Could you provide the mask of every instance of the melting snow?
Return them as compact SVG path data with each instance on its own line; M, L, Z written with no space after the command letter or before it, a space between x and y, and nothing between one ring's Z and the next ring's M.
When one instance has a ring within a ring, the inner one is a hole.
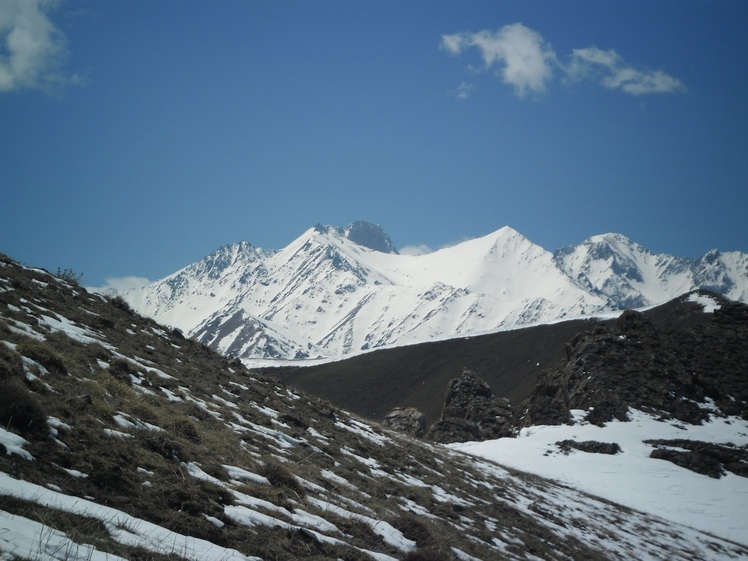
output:
M695 292L689 295L688 301L699 304L703 307L703 313L712 313L717 310L721 309L721 306L716 299L710 296L701 294Z
M737 418L714 418L700 426L689 426L686 433L682 423L657 421L653 416L637 411L629 410L630 422L612 421L603 428L580 421L580 412L576 413L577 425L537 426L523 429L517 438L503 438L499 440L448 445L453 449L489 459L510 467L536 474L617 503L744 544L748 544L748 519L745 515L748 502L748 479L728 473L725 477L714 479L677 466L671 462L648 458L653 447L642 441L652 439L689 439L717 443L732 443L738 446L748 446L748 421ZM554 443L568 439L583 441L617 442L623 451L616 455L596 454L574 451L565 456Z
M0 495L8 495L74 514L95 518L103 522L113 539L122 544L140 547L166 555L177 555L182 558L197 561L262 561L255 557L248 557L233 549L221 547L205 540L183 535L109 507L103 506L79 497L70 496L27 482L15 479L0 472ZM92 550L95 555L90 556L86 546L73 545L64 534L28 520L0 512L4 528L17 523L18 527L10 532L13 542L9 544L15 555L19 555L23 546L33 547L31 554L38 553L39 539L49 538L50 547L69 544L75 547L75 555L68 558L85 560L90 559L115 561L121 558ZM4 549L2 535L0 535L0 549Z
M14 454L30 461L34 459L30 453L23 449L23 446L28 442L20 436L6 430L0 427L0 445L4 446L8 455Z

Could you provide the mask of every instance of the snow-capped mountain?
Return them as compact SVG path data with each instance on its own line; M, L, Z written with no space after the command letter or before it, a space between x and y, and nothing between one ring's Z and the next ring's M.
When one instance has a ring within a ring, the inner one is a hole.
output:
M711 252L699 260L653 254L619 234L592 237L579 245L550 253L509 227L426 255L401 255L379 226L360 221L345 228L316 225L280 251L265 251L245 242L229 245L159 281L121 294L135 310L181 330L223 353L246 359L338 357L372 348L395 344L404 344L591 315L661 303L696 287L710 288L735 299L745 300L748 295L748 254Z
M590 292L608 298L619 309L637 308L661 303L696 288L706 289L723 295L734 300L748 302L748 254L741 252L721 252L713 249L699 259L680 258L664 254L653 254L646 249L622 235L610 233L591 237L578 245L560 249L555 252L554 257L559 268Z

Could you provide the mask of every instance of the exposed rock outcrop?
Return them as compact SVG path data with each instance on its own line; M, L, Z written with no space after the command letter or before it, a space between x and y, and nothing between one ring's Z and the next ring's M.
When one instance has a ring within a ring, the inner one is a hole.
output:
M415 436L420 437L424 435L426 430L425 418L422 412L413 407L397 407L387 414L384 420L385 425L394 430Z
M438 442L459 442L494 439L511 435L513 414L510 401L505 398L496 398L487 383L470 370L465 369L460 376L451 380L445 399L445 404L440 420L429 429L428 438Z
M614 419L627 420L627 409L633 408L697 425L714 413L748 417L748 310L748 306L700 291L644 313L625 311L614 324L599 324L593 330L581 333L567 343L567 362L541 374L530 398L522 405L519 417L522 426L570 422L570 409L588 410L586 421L601 425ZM707 313L698 298L712 299L715 309Z

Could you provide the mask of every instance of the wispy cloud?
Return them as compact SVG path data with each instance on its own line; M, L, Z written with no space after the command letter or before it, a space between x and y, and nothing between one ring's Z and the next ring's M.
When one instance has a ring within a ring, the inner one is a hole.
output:
M610 89L620 89L629 94L636 95L685 91L685 85L679 80L661 71L641 70L628 65L619 54L612 50L602 50L596 47L572 50L571 62L566 68L566 73L571 80L584 79L598 80L602 85Z
M66 60L68 52L65 37L53 24L46 13L57 4L51 0L1 0L0 5L0 92L8 92L25 89L39 89L47 91L53 91L71 81L60 72L61 65Z
M547 82L551 79L555 60L555 54L550 46L545 42L540 34L519 23L505 26L494 32L485 30L474 33L461 33L443 36L441 45L443 49L453 54L460 54L465 48L474 47L480 51L486 70L493 70L506 83L512 85L519 96L523 96L529 91L538 93L545 90Z
M401 255L409 255L413 256L422 255L428 254L434 252L429 246L422 244L418 245L406 246L398 250Z
M139 288L148 284L151 282L148 278L135 276L128 276L124 277L111 277L106 279L104 285L100 287L85 287L89 290L101 294L115 294L121 291L130 289Z
M595 81L610 89L617 89L632 95L686 91L686 87L681 81L659 70L644 70L629 64L614 50L604 50L594 47L573 50L568 63L563 63L548 42L537 32L518 22L493 31L464 32L442 36L441 48L454 55L460 55L464 50L474 47L481 53L484 71L493 71L503 82L513 86L517 95L522 97L529 93L539 94L545 92L556 71L568 81L587 80ZM466 95L459 95L461 85L456 96L465 99Z
M462 82L456 89L452 90L454 96L460 99L467 99L473 93L474 89L474 85L470 83L466 82Z

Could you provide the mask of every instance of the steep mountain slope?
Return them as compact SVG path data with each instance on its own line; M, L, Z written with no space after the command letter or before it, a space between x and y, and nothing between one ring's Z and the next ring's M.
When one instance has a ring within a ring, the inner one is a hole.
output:
M748 297L748 254L712 252L699 261L654 255L620 235L596 236L578 246L549 253L508 226L483 237L425 255L409 256L397 254L389 237L378 226L359 221L346 228L316 225L280 251L268 252L244 243L223 247L206 258L150 285L121 294L138 311L181 330L220 352L245 359L294 359L342 356L384 346L413 343L585 316L660 303L701 285L740 300Z
M748 555L748 547L601 500L543 480L393 433L244 370L243 366L130 311L122 300L107 300L40 270L25 268L0 255L0 459L0 555L3 559L150 560L365 559L386 560L460 559L735 559Z
M607 234L591 237L578 245L559 249L554 254L554 258L559 267L590 292L609 298L621 310L639 308L665 302L681 294L697 288L713 291L734 300L748 302L748 285L745 280L748 273L748 254L740 252L720 252L714 249L699 259L679 258L664 254L653 254L638 244L619 234Z

